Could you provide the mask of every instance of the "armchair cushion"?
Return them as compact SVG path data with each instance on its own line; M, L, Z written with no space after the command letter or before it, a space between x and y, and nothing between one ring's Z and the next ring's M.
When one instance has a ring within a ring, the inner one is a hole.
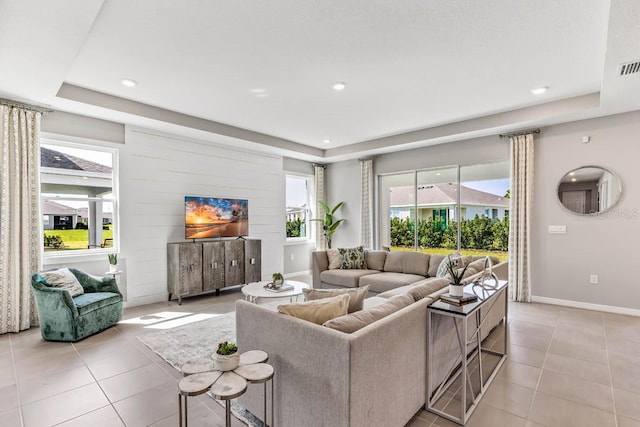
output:
M43 283L47 286L65 289L69 292L72 297L78 295L84 294L84 289L81 284L72 272L66 267L65 267L54 270L46 271L40 273L40 277L43 279Z
M78 311L79 315L83 315L95 310L97 310L112 304L120 302L122 298L119 294L108 292L97 292L93 293L86 293L73 298L74 303Z

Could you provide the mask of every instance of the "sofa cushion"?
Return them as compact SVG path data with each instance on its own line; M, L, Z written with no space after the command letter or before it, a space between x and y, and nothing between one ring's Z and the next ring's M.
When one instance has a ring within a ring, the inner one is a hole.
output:
M321 282L331 285L336 286L353 288L359 286L359 279L364 276L372 274L381 273L376 270L369 270L355 269L353 270L325 270L320 273L320 278Z
M367 266L364 254L364 250L363 246L359 246L354 248L338 248L340 254L342 259L341 269L367 269Z
M384 303L388 301L388 298L382 298L377 295L371 297L365 298L363 306L363 309L369 309L375 307Z
M474 269L476 273L477 272L482 271L484 268L486 257L481 257L483 258L474 260L468 264L468 268L470 269Z
M323 323L324 326L347 333L352 333L409 305L413 303L414 299L408 295L399 295L389 299L385 302L372 308L341 316Z
M92 293L84 293L73 298L74 305L76 306L79 315L83 315L102 308L109 305L117 303L122 301L122 296L116 293L110 292L96 292Z
M338 249L328 249L326 252L329 265L328 264L328 269L340 269L342 264L342 257Z
M363 304L364 300L367 295L369 287L365 286L366 287L343 289L302 289L305 296L305 301L319 300L320 299L328 298L344 294L349 294L349 299L348 314L363 309Z
M431 277L437 277L437 272L442 261L446 256L445 255L437 254L431 254L430 262L429 265L428 276Z
M430 278L418 284L411 287L407 292L407 294L413 297L416 302L448 286L449 280L445 278Z
M410 284L424 279L424 276L409 274L389 272L378 272L380 273L363 276L359 279L359 287L369 285L370 287L369 291L378 293L387 291L391 289Z
M365 251L365 257L368 269L378 270L383 271L385 262L388 252L386 251Z
M398 251L387 253L383 271L390 272L412 274L416 275L427 276L428 272L430 255L428 254L418 252Z
M278 312L312 322L320 325L336 317L342 316L347 314L349 299L349 294L343 294L337 296L308 302L284 304L278 306Z
M66 266L55 270L40 272L40 276L44 279L44 283L46 286L59 288L67 290L72 297L84 294L84 289L76 277Z

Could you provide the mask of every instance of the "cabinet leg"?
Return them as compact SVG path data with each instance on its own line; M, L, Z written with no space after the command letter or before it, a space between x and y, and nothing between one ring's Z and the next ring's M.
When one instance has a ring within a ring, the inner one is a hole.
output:
M217 296L221 295L220 294L220 289L216 289L215 294Z
M172 294L170 292L168 295L168 301L171 301Z
M181 301L182 301L181 295L178 295L178 302L179 306L181 305Z

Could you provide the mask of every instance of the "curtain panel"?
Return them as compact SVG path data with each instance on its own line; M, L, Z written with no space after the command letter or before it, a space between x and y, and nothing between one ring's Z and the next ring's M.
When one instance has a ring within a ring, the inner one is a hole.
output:
M38 324L37 312L30 286L31 275L41 269L41 236L42 232L39 195L39 182L40 154L39 141L41 113L18 107L0 104L0 115L2 122L2 136L0 142L0 333L17 332Z
M326 165L322 164L314 164L314 190L316 203L315 210L316 218L322 218L321 214L323 211L319 203L321 201L326 203L325 176L325 171ZM326 248L326 239L324 235L322 226L319 222L314 222L315 238L315 242L316 250L322 250Z
M531 218L533 194L534 158L534 139L532 133L510 137L511 179L511 212L509 219L509 292L512 301L529 302L531 297L530 258Z
M373 159L360 159L361 173L361 198L360 203L361 212L360 243L364 248L372 249L373 239L373 163Z

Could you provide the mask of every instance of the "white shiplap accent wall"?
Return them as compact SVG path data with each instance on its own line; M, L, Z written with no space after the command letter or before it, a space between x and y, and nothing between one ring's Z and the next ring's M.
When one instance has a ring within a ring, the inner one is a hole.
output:
M238 149L208 141L195 140L127 126L125 133L125 144L120 153L120 193L121 255L127 258L128 305L138 305L167 300L167 243L184 241L184 199L186 195L249 199L249 238L262 239L262 267L263 279L275 271L281 271L283 263L285 187L282 157Z

